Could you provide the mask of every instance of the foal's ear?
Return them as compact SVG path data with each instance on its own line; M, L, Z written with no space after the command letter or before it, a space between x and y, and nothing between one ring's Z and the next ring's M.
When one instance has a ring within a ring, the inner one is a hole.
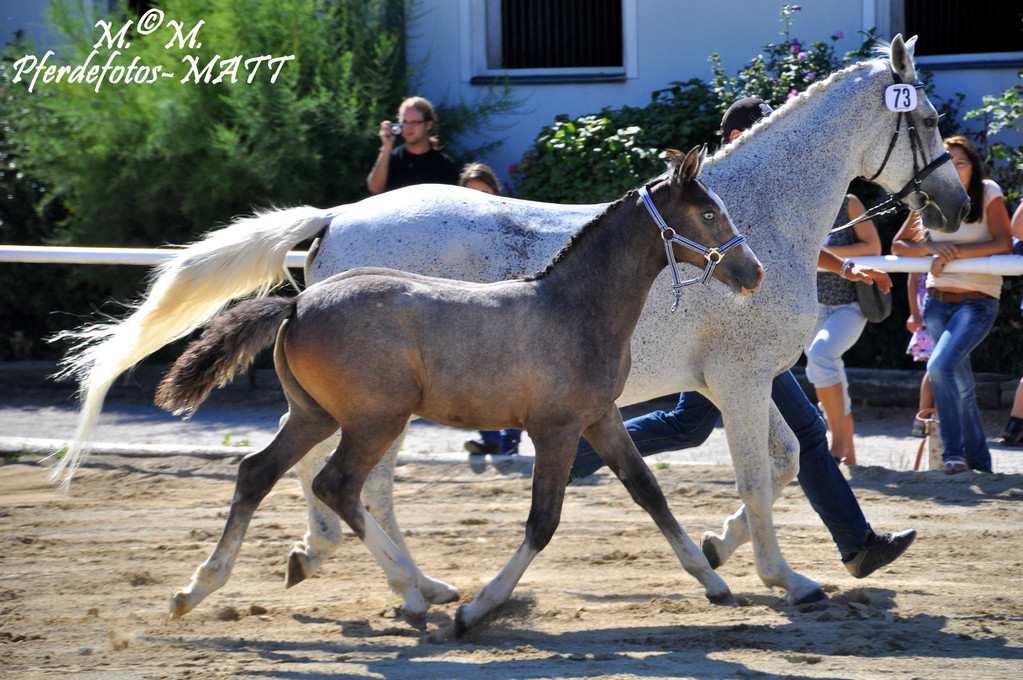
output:
M903 81L907 83L912 83L916 81L916 75L913 57L917 36L911 37L908 41L904 41L901 34L897 34L893 39L891 43L891 59L893 68Z
M675 178L684 183L688 183L697 178L701 170L703 161L706 154L706 145L701 145L690 150L677 168Z

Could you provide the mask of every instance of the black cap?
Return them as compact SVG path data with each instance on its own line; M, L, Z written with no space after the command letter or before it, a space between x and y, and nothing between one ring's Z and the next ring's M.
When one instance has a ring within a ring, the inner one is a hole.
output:
M772 113L773 109L761 99L753 97L745 97L734 102L727 110L722 118L721 129L723 138L726 142L732 130L744 131L761 119Z

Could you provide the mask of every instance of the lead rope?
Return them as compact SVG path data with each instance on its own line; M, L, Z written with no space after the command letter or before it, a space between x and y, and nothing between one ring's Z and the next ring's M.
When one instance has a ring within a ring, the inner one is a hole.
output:
M660 230L673 280L672 291L675 299L670 309L672 314L676 311L684 288L697 283L708 285L711 277L718 263L728 251L744 242L745 238L739 234L721 246L717 247L707 248L691 240L677 234L665 221L654 204L647 186L641 186L639 193L648 212L654 220ZM671 244L675 242L702 255L707 261L707 265L701 276L683 281L680 276L676 259Z

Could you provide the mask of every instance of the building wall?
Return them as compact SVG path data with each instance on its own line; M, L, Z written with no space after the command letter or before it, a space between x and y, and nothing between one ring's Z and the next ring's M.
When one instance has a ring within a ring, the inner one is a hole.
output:
M653 91L694 77L709 80L712 76L709 55L719 52L726 72L735 73L766 44L782 38L779 0L625 0L627 52L630 47L630 20L633 33L628 77L621 83L514 84L515 95L525 101L520 110L494 122L493 129L482 133L487 140L502 140L501 146L480 160L490 164L505 182L511 165L518 162L542 128L552 122L557 114L576 116L598 112L601 108L645 104ZM422 0L409 32L409 62L419 68L416 92L436 102L473 102L485 94L487 85L472 84L472 23L468 18L475 4L477 12L486 0ZM826 41L838 30L845 34L836 47L839 54L859 47L865 27L889 25L887 0L807 0L794 16L793 36L809 42ZM967 95L962 111L980 107L982 94L997 94L1017 82L1016 67L934 70L936 93L947 97L958 91Z

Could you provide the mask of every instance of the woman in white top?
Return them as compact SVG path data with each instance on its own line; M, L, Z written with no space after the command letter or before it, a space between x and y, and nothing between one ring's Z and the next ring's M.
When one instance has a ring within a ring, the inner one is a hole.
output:
M1002 278L997 275L944 272L946 265L954 259L1010 253L1011 243L1008 214L999 185L984 177L981 156L966 137L954 136L944 141L960 178L970 197L972 209L957 231L948 234L921 229L917 214L913 212L896 235L892 248L893 255L915 257L931 256L933 260L927 279L927 297L923 312L924 321L935 345L926 367L931 379L944 445L945 474L954 474L970 469L991 472L991 460L976 399L969 354L988 335L997 314Z

